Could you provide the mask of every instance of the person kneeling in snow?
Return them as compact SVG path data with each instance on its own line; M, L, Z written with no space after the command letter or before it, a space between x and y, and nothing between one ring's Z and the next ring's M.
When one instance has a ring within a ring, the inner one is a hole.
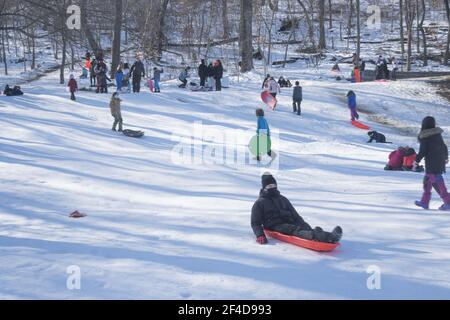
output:
M314 229L302 219L288 199L280 194L277 187L277 183L274 177L269 173L265 173L262 177L262 189L260 192L260 196L253 206L251 216L251 226L259 244L264 244L268 243L267 239L264 233L264 229L298 237L303 239L312 240L320 242L333 243L338 243L342 237L343 233L342 228L338 226L331 233L323 231L319 226Z

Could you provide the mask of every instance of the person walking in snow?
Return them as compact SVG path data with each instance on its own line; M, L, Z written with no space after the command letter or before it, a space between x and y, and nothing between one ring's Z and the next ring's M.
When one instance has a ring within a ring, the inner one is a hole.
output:
M331 233L323 231L320 227L313 228L301 217L288 199L282 195L278 189L277 180L269 173L265 173L262 177L262 188L258 200L254 203L251 213L251 226L256 237L256 242L263 245L269 243L264 233L264 229L281 233L287 235L293 236L308 240L329 243L338 243L341 239L343 235L343 229L337 225Z
M155 93L159 93L161 92L160 90L161 74L165 73L163 69L158 69L156 66L155 68L154 66L153 71L154 89Z
M90 70L89 68L90 76L90 85L91 87L95 87L96 86L96 82L97 76L95 72L96 67L98 62L96 62L98 61L94 58L91 63Z
M266 119L265 118L264 110L260 108L256 110L257 124L257 132L258 140L257 155L256 159L258 162L261 161L260 148L259 144L261 143L265 143L268 148L270 145L270 128ZM272 162L276 157L277 156L275 152L269 149L267 153L268 156L272 158ZM263 136L267 137L267 141L261 141Z
M432 117L428 116L423 119L421 131L418 138L420 145L420 149L416 159L415 168L419 165L422 159L425 159L425 166L426 172L423 183L424 192L421 200L415 202L416 205L428 211L431 198L431 192L433 187L445 203L439 209L445 211L450 211L450 195L447 190L442 174L446 172L446 165L448 162L448 149L442 137L443 130L436 126L436 120Z
M76 100L75 93L77 90L78 92L78 85L73 74L70 75L70 81L69 79L68 85L71 95L71 100L74 101Z
M133 89L133 93L139 93L141 88L141 81L145 76L145 69L144 65L139 56L136 56L136 60L132 66L130 72L132 76Z
M123 69L124 76L123 80L122 87L127 87L127 93L130 93L131 91L131 84L130 80L131 76L131 72L130 68L129 63L125 63Z
M296 81L295 86L293 92L293 112L298 114L300 117L301 113L301 106L303 98L302 89L302 88L299 81Z
M216 91L221 91L222 89L222 85L221 81L223 77L223 73L224 71L221 60L216 60L216 61L214 64L214 78L216 85Z
M190 67L186 67L180 74L179 76L179 80L183 83L180 85L179 84L179 88L186 88L188 82L189 74Z
M356 95L353 91L349 91L347 95L348 102L348 106L350 110L351 116L351 120L354 121L359 119L359 115L357 111L357 106Z
M121 101L122 101L119 96L119 92L115 92L112 96L110 103L110 107L111 115L113 116L114 120L113 126L112 129L114 131L118 131L116 130L117 125L119 125L119 132L123 132L123 121L121 111Z
M211 91L215 88L216 84L215 85L214 74L214 68L213 63L210 63L208 66L207 70L208 84L208 89Z
M107 76L108 68L107 66L103 60L99 60L96 66L95 72L97 76L97 93L108 93L107 85L107 81L108 77Z
M118 68L118 69L115 74L116 85L118 93L119 92L121 92L123 83L124 76L123 67L121 64Z
M267 88L267 91L276 99L277 94L281 93L281 90L279 85L277 81L272 77L271 77L266 84Z
M399 68L398 67L397 61L395 57L393 57L391 61L392 65L391 78L391 80L396 81L397 79L397 73Z
M198 75L200 79L200 85L201 87L205 87L206 83L206 80L208 76L208 68L204 59L203 60L202 58L201 63L198 69Z
M271 75L269 74L268 73L263 81L262 86L263 91L267 86L268 81L271 79Z

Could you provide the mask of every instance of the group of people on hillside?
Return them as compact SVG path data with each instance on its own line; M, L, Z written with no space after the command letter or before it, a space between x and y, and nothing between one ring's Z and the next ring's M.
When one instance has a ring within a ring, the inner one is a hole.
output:
M391 70L389 70L388 61L380 54L375 63L376 66L375 71L375 80L397 80L398 64L396 58L392 57L390 60L391 66ZM366 69L366 65L365 61L358 57L356 53L352 57L352 64L351 81L355 83L362 82L366 80L365 73ZM331 71L338 73L340 72L339 64L335 63Z
M207 88L210 90L222 91L222 81L224 70L221 60L216 60L208 64L206 60L202 59L200 64L198 68L198 75L200 79L200 88ZM183 81L184 88L186 86L187 80Z

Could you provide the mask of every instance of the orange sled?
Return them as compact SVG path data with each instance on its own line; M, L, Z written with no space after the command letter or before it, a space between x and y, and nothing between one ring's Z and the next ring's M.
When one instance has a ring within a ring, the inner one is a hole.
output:
M270 237L275 239L295 245L304 248L319 252L330 252L335 250L340 244L340 243L333 244L303 239L298 237L286 235L273 231L268 230L264 230L265 234Z
M353 126L354 126L360 129L366 130L370 130L370 127L358 121L354 120L351 121L351 122Z

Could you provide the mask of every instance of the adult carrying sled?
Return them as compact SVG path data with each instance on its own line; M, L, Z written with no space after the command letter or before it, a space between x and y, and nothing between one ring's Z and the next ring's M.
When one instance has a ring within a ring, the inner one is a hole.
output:
M261 98L264 103L273 110L276 108L277 104L277 99L271 95L268 91L263 91L261 94Z
M268 230L264 230L266 236L288 243L304 248L315 251L320 252L331 252L335 250L341 243L327 243L309 240L303 239L298 237L286 235L273 231Z
M354 127L364 130L370 130L370 127L358 121L354 120L352 120L351 123Z
M140 138L144 136L146 134L142 131L136 131L127 129L127 130L122 131L124 132L122 133L126 136L134 138Z

